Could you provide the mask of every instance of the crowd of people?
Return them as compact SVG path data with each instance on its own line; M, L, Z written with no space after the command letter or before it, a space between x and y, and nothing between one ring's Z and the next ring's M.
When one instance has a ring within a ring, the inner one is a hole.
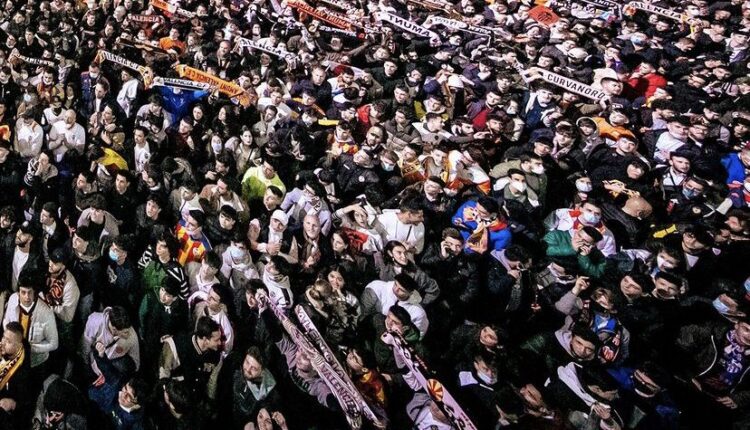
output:
M0 429L87 429L500 429L750 429L750 180L750 1L504 0L8 0L0 20Z

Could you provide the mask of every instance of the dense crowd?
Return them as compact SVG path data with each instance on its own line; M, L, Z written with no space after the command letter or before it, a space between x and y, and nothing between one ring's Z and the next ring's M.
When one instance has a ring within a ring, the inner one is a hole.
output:
M418 429L499 429L657 430L750 428L750 197L750 1L486 0L7 0L0 21L0 429Z

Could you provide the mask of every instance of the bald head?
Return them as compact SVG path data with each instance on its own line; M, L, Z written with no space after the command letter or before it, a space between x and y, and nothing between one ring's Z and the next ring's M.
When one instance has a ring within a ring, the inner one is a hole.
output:
M640 196L632 196L627 200L623 209L624 212L630 215L641 219L649 217L651 214L653 209L651 205L647 200Z

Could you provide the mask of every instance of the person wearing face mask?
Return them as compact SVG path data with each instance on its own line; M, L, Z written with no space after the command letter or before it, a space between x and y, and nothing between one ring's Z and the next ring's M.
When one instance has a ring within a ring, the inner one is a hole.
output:
M458 396L462 399L462 403L473 422L479 428L498 428L508 424L508 411L514 410L516 405L520 403L520 399L515 396L509 397L505 394L509 391L505 381L498 381L498 366L497 357L484 349L479 349L474 355L471 370L461 371L458 376L459 382Z
M629 428L640 430L654 430L658 429L675 430L679 428L678 419L682 412L675 402L674 396L669 390L672 378L667 369L652 361L646 361L635 367L622 367L618 370L613 369L607 370L617 381L620 388L619 393L627 406L622 410L625 421L629 423Z
M512 168L508 170L508 175L504 178L499 179L494 185L493 188L497 194L501 194L500 198L504 201L513 201L522 205L527 212L532 213L536 213L540 208L541 203L537 194L532 189L528 188L526 181L526 176L523 171L519 169Z
M508 176L508 172L512 169L520 169L524 174L526 183L529 189L535 192L541 205L546 201L546 196L548 180L546 175L542 157L533 152L522 153L519 159L506 161L493 167L489 173L490 176L497 179L501 179Z
M139 274L136 269L136 265L130 256L133 252L135 247L134 238L128 235L121 235L114 239L107 252L107 267L106 269L108 281L106 293L101 299L105 306L112 306L117 305L122 306L129 311L131 316L136 317L137 311L141 297Z
M246 237L243 233L238 231L234 235L226 250L222 255L222 265L220 271L223 277L229 280L229 283L235 290L246 284L251 280L261 278L249 252L246 242Z
M601 343L597 335L587 327L573 325L570 329L564 330L562 328L555 331L546 331L533 336L521 344L521 348L524 359L531 363L540 371L539 379L543 381L545 376L549 377L557 373L558 368L567 364L572 363L585 368L590 367L598 362L596 355Z
M612 255L616 252L616 242L615 237L611 230L602 221L602 202L589 198L583 204L580 209L572 210L564 208L556 210L545 219L545 226L548 231L552 231L557 230L569 232L572 236L574 232L586 226L594 228L601 234L602 240L598 241L596 245L605 257Z

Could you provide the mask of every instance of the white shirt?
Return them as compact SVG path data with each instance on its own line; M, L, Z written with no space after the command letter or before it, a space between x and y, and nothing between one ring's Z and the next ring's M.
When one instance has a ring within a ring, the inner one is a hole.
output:
M150 147L148 141L142 146L134 145L134 153L135 169L137 173L142 173L149 161L151 157Z
M34 121L30 125L26 125L23 118L18 118L16 125L16 142L15 149L22 157L29 158L37 156L41 150L43 142L43 131L40 125Z
M663 132L659 137L656 144L656 150L654 155L654 159L661 163L665 163L669 158L669 154L675 151L687 143L675 138L668 132Z
M118 94L116 99L118 103L121 107L125 113L126 117L130 117L131 113L132 102L136 99L137 95L139 81L136 79L131 79L122 85L121 89Z
M17 291L17 284L20 273L27 261L28 261L29 253L21 251L18 247L16 249L13 256L13 261L12 266L13 270L12 277L12 287L13 291Z
M74 149L80 154L83 154L86 141L86 137L85 128L76 122L70 129L63 119L55 122L52 126L49 133L49 141L59 143L59 146L51 149L57 161L61 161L64 154L68 151L69 147L65 145L66 140L69 144L73 144Z
M393 292L393 288L395 281L386 282L384 281L376 280L368 284L365 289L372 291L377 298L380 306L378 310L382 315L387 316L389 310L393 305L398 304L406 310L411 317L413 323L418 329L420 333L420 337L424 337L429 326L429 322L426 313L423 308L419 303L421 301L421 297L417 291L413 291L407 302L399 300Z
M398 218L399 210L384 210L382 214L378 216L376 227L383 239L384 244L389 241L396 240L416 250L415 254L421 253L424 247L425 228L423 222L416 225L406 224L402 223Z

